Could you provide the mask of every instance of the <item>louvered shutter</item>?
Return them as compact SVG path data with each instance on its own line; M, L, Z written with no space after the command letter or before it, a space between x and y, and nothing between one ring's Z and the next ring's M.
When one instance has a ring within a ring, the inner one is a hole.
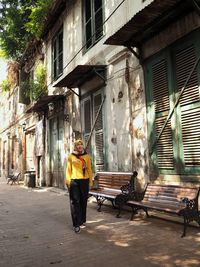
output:
M167 66L167 62L165 58L152 66L152 81L153 97L155 108L155 116L156 136L158 136L163 126L169 112L170 107L169 102L168 79ZM171 121L169 120L161 136L156 145L158 165L159 169L174 169L174 158L173 153L172 136Z
M195 70L192 75L188 83L180 100L181 117L182 133L182 137L184 157L184 161L185 167L200 166L200 126L199 122L200 122L199 86L198 81L197 70ZM176 53L175 57L176 63L176 77L177 87L179 91L180 91L184 84L196 60L195 50L194 45L191 45L186 48Z
M92 126L91 123L91 100L92 99L88 98L83 102L83 111L84 119L83 117L84 125L84 136L85 144L86 144L90 134ZM90 155L91 153L91 145L90 141L87 148L87 151Z
M102 110L101 110L98 116L95 126L95 145L96 151L95 162L96 168L97 170L101 170L104 169L104 145L103 126L103 115ZM94 117L95 119L103 99L101 93L97 93L99 94L94 95Z

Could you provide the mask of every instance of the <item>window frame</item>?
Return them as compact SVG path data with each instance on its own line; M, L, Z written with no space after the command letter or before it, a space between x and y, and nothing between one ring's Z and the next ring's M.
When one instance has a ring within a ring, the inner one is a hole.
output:
M100 0L102 1L101 7L95 11L95 1L93 0L84 0L82 6L82 13L83 19L82 23L83 35L83 44L84 50L83 48L83 53L85 53L92 48L95 44L99 42L104 35L104 21L105 17L104 10L104 0ZM99 37L95 38L96 34L95 23L96 14L101 10L102 14L101 20L102 19L101 31L99 35ZM90 7L91 13L90 18L86 20L86 1L90 1ZM91 33L90 38L87 39L87 34L86 27L90 21L91 23ZM91 38L91 44L87 45L87 44Z
M152 79L152 66L163 59L167 61L168 94L170 103L170 110L172 109L175 103L176 99L178 95L176 85L177 81L176 72L175 55L180 51L190 45L194 47L196 59L200 56L200 53L198 49L200 42L198 38L200 30L198 30L182 38L151 57L144 62L144 71L146 94L147 115L148 123L148 137L150 150L152 153L151 158L153 165L159 174L178 174L182 175L194 173L195 174L199 173L200 169L200 165L196 166L192 165L190 167L185 164L184 154L183 147L184 147L182 127L182 115L184 110L192 110L193 108L189 106L194 106L194 108L200 108L200 102L196 104L196 102L186 105L186 107L181 107L179 102L171 118L172 132L173 155L174 157L174 169L172 170L163 169L159 168L158 160L157 147L156 143L154 150L152 147L156 140L156 127L155 120L156 116L155 107L155 103L153 95ZM199 97L200 95L200 61L197 67L197 77L198 81Z
M94 128L91 138L91 145L88 147L93 149L87 151L91 155L93 168L94 171L98 171L104 169L106 169L107 165L106 155L105 146L105 136L106 138L105 129L105 101L101 110L102 114L102 129L97 130ZM87 137L89 137L91 131L87 133L85 133L85 104L88 100L89 101L90 109L90 120L91 130L96 116L95 113L95 98L97 95L101 95L101 103L102 103L104 95L104 87L100 89L93 91L89 92L91 93L82 96L81 101L81 114L82 134L83 140L87 140ZM103 148L102 152L103 154L103 165L96 164L97 157L96 156L97 150L95 138L100 133L102 133L103 137L103 144L102 142ZM97 168L101 166L104 168Z
M56 81L63 73L63 56L64 52L63 37L63 25L57 33L52 40L52 52L51 50L52 56L52 81ZM61 50L60 48L60 35L62 39L62 41ZM56 65L56 71L55 68L55 63ZM60 62L60 58L61 56L61 60ZM60 63L61 61L61 65L60 67ZM55 54L56 52L56 56Z

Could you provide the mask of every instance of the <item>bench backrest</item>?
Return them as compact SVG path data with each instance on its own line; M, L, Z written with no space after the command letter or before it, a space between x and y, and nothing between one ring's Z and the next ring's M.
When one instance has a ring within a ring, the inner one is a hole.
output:
M195 187L190 187L171 185L164 185L148 184L144 195L143 201L158 202L162 204L163 201L163 203L167 203L172 205L176 203L183 203L184 198L185 199L192 200L197 200L199 192L199 188Z
M22 173L19 172L15 172L12 174L16 177L17 177Z
M120 190L122 186L127 184L127 183L131 181L131 179L135 174L135 172L97 172L95 179L97 179L98 183L98 187L101 188L119 189Z

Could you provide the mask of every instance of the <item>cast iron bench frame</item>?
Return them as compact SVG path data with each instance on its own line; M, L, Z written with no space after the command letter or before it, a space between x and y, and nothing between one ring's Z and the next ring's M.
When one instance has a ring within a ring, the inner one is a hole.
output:
M8 185L11 181L11 185L14 185L12 184L17 182L19 185L19 178L21 174L21 172L16 172L18 171L14 172L13 174L8 175L7 179L7 183Z
M200 189L200 187L195 187L172 185L167 185L147 184L144 194L144 198L140 201L132 200L128 200L126 204L131 206L132 210L131 220L133 219L134 215L139 209L143 209L149 218L148 210L155 210L168 213L177 215L183 217L184 221L183 232L181 237L184 237L186 234L186 229L191 221L196 221L200 225L200 213L198 209L198 200Z
M94 179L96 183L97 181L98 187L96 188L92 188L89 192L89 196L93 196L96 198L97 204L98 206L97 211L101 212L101 207L103 204L105 200L107 200L111 201L113 207L118 209L118 212L117 217L120 217L121 210L123 206L130 197L130 196L134 191L135 184L135 180L137 176L137 172L136 171L130 172L119 172L103 171L99 171L101 172L97 172L95 177Z

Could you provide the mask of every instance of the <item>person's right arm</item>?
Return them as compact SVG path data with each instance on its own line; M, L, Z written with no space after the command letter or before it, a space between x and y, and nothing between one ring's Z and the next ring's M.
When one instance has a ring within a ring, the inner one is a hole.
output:
M69 188L70 184L72 171L72 160L70 155L69 154L67 162L66 175L66 184Z

